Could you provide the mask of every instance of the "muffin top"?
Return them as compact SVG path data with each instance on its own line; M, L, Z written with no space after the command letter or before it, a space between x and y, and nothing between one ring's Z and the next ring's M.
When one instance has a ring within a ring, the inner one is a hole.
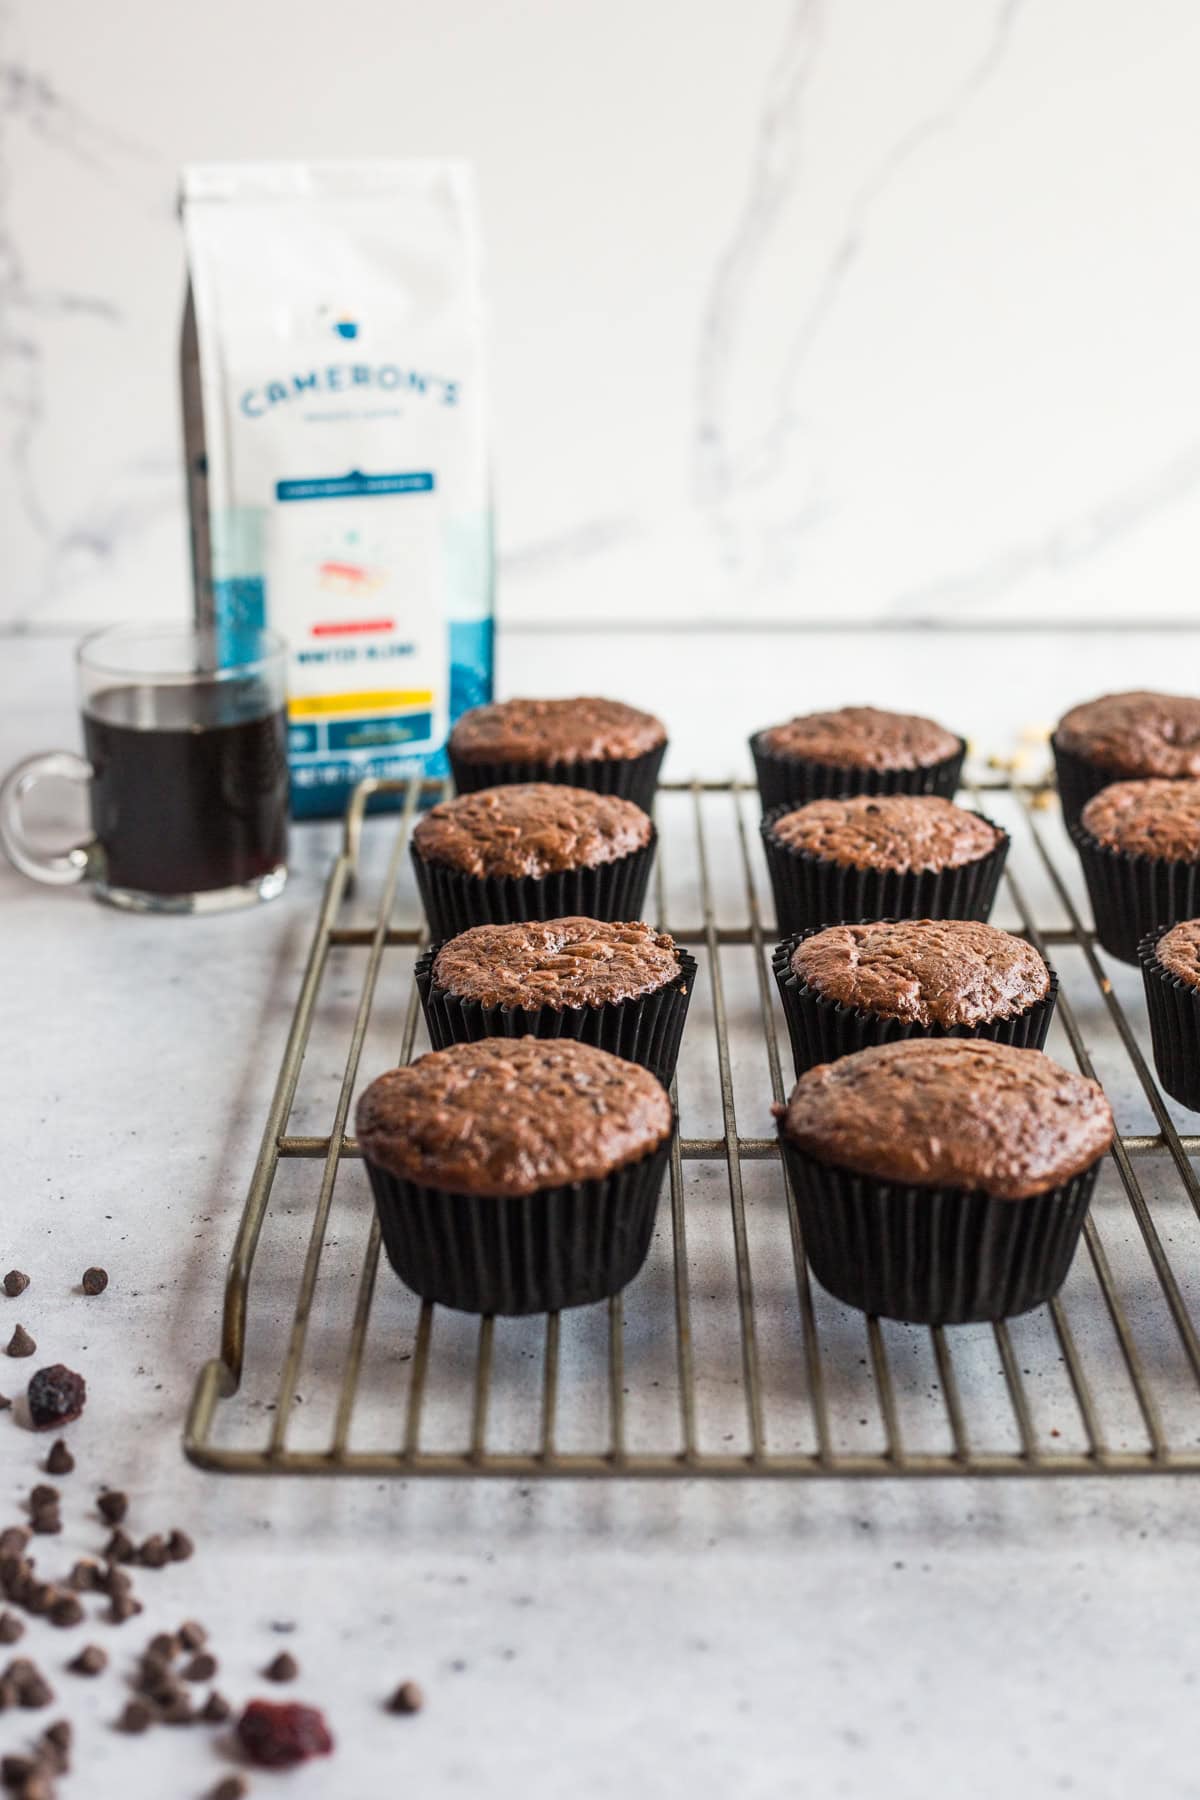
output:
M868 796L814 800L776 819L770 827L771 836L785 845L841 865L901 871L955 868L980 860L1002 843L1003 833L981 817L937 796Z
M673 939L642 922L608 923L582 917L567 917L546 921L473 927L447 942L438 953L431 972L436 985L458 997L490 1007L550 1008L600 1006L653 993L678 978L681 965Z
M1112 694L1070 709L1059 723L1055 735L1058 746L1129 776L1200 777L1200 699L1142 691Z
M666 731L661 719L617 701L591 696L570 699L516 699L477 707L466 712L454 726L449 740L456 756L465 763L500 761L551 763L635 759L666 742Z
M959 753L961 741L935 722L925 718L872 707L849 707L801 716L762 731L759 742L772 754L859 769L908 771L928 767Z
M673 1122L668 1093L647 1070L575 1040L523 1037L458 1044L382 1074L362 1093L357 1106L357 1134L365 1155L379 1167L413 1182L451 1192L514 1197L567 1183L600 1178L649 1154L669 1137Z
M943 1029L1016 1016L1047 995L1051 982L1046 963L1028 942L982 922L951 920L904 920L828 927L802 940L791 956L790 969L825 999L886 1017Z
M613 862L650 843L652 832L650 817L638 806L622 798L551 783L527 783L489 788L437 804L419 820L413 832L413 844L424 861L445 865L475 877L540 878L552 872Z
M1200 860L1200 780L1145 779L1117 782L1103 789L1086 804L1079 818L1083 827L1104 846L1131 854L1167 860L1190 862Z
M785 1138L820 1161L885 1181L981 1191L1001 1199L1020 1199L1057 1187L1092 1164L1111 1145L1114 1122L1100 1085L1066 1071L1038 1050L1020 1049L986 1040L919 1038L873 1047L805 1072L781 1115Z
M1194 988L1200 988L1200 920L1189 920L1176 925L1162 936L1155 947L1155 955L1161 966L1178 979Z

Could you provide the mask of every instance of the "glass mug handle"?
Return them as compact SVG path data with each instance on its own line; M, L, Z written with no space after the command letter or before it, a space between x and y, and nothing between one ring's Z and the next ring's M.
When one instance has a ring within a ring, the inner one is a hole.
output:
M92 862L92 840L58 853L42 853L30 843L24 826L23 805L25 798L38 782L47 778L57 778L87 788L94 772L90 763L72 751L52 751L33 756L15 766L0 785L0 843L12 864L24 875L48 885L65 886L83 881Z

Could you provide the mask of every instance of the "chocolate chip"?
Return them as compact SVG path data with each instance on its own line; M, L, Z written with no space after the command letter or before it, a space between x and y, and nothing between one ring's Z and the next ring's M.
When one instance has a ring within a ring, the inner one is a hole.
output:
M178 1653L180 1640L174 1635L165 1632L156 1634L151 1640L147 1648L147 1655L153 1655L167 1662L172 1661Z
M0 1393L0 1411L9 1410L12 1405L12 1401L10 1397Z
M186 1561L194 1554L194 1545L192 1539L183 1531L175 1529L170 1532L167 1542L170 1561Z
M11 1298L15 1298L22 1294L30 1285L30 1277L23 1272L13 1269L5 1275L3 1284L6 1295Z
M62 1529L62 1521L57 1503L52 1503L37 1508L32 1514L31 1523L33 1531L37 1534L59 1534Z
M45 1466L48 1473L59 1476L71 1473L75 1467L75 1460L62 1438L55 1440L47 1457Z
M34 1777L38 1767L32 1758L20 1755L9 1754L0 1759L0 1783L6 1790L19 1790L24 1789L29 1780Z
M38 1370L28 1383L27 1396L31 1422L35 1430L45 1430L57 1425L70 1423L81 1416L88 1396L84 1377L60 1362Z
M27 1357L33 1355L36 1351L36 1342L21 1324L17 1324L6 1347L6 1353L11 1357Z
M170 1559L167 1543L161 1535L152 1535L143 1542L137 1553L139 1562L144 1566L151 1568L163 1568Z
M129 1564L134 1561L137 1553L132 1540L119 1526L111 1535L102 1553L109 1562Z
M68 1669L79 1674L87 1676L95 1676L103 1672L107 1665L107 1654L101 1647L94 1645L87 1645L67 1665Z
M157 1696L170 1698L178 1695L181 1691L173 1673L169 1660L148 1650L141 1659L138 1685L143 1692Z
M90 1296L97 1296L105 1290L108 1284L108 1274L104 1269L97 1267L89 1267L82 1276L82 1285L84 1293Z
M112 1595L108 1615L112 1622L119 1624L140 1613L143 1609L141 1603L128 1593L119 1591Z
M49 1617L52 1624L61 1628L69 1628L80 1624L85 1616L81 1603L73 1593L66 1593L57 1598L49 1608Z
M129 1594L132 1590L132 1579L123 1567L113 1564L105 1564L97 1584L102 1591L111 1597L118 1594Z
M128 1733L139 1734L145 1732L153 1722L154 1714L144 1700L132 1699L126 1703L116 1728Z
M68 1578L68 1586L76 1592L88 1592L98 1590L102 1585L102 1573L98 1564L90 1559L80 1559L74 1565Z
M34 1511L49 1505L57 1505L61 1497L58 1489L48 1484L38 1484L31 1489L29 1500L30 1509Z
M42 1733L38 1747L39 1759L43 1759L56 1774L64 1774L70 1771L70 1755L73 1739L73 1730L69 1721L63 1719L55 1722Z
M389 1700L388 1711L399 1714L414 1714L422 1709L424 1702L423 1692L417 1683L407 1679L399 1685Z
M208 1639L207 1630L198 1622L189 1620L185 1622L179 1627L177 1635L179 1643L186 1649L195 1651L204 1647Z
M97 1507L102 1517L111 1525L119 1525L125 1517L128 1509L128 1499L123 1491L106 1489L101 1492L97 1500Z
M34 1710L52 1703L55 1695L36 1665L26 1659L14 1659L6 1673L15 1687L17 1703L22 1708Z
M205 1682L211 1680L217 1671L217 1659L208 1651L202 1651L195 1654L182 1669L184 1679L191 1682Z
M198 1716L205 1721L211 1723L224 1723L231 1715L231 1705L218 1691L212 1690Z
M196 1718L192 1705L186 1695L181 1694L170 1699L160 1710L160 1718L165 1724L179 1725L191 1723Z
M299 1666L295 1658L289 1653L285 1651L280 1653L262 1670L265 1678L277 1682L287 1682L295 1679L299 1673Z
M26 1526L11 1526L0 1532L0 1558L15 1555L20 1556L28 1543L31 1533Z
M249 1792L249 1786L245 1778L239 1774L232 1774L221 1779L210 1792L207 1800L244 1800Z

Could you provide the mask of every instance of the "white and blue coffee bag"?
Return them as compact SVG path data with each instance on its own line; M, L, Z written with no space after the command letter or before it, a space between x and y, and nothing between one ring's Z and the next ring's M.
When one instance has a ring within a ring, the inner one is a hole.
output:
M458 713L491 697L493 565L484 381L480 244L471 171L456 162L200 165L184 170L181 201L190 277L182 347L184 421L198 618L214 629L221 660L237 658L240 634L266 623L290 645L289 730L293 812L299 817L336 812L361 777L445 773L445 738Z

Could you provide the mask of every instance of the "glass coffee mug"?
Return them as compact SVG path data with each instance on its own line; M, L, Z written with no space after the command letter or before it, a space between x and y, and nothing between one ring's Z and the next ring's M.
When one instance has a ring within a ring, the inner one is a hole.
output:
M286 646L270 631L238 635L244 661L216 668L211 635L182 626L128 626L110 628L86 639L76 653L86 758L64 750L37 755L16 766L0 787L0 843L16 868L36 880L58 886L88 880L99 898L126 909L163 912L212 912L272 898L285 886L289 789L286 728ZM23 814L24 800L37 783L55 776L88 788L93 839L64 853L44 854L32 844Z

